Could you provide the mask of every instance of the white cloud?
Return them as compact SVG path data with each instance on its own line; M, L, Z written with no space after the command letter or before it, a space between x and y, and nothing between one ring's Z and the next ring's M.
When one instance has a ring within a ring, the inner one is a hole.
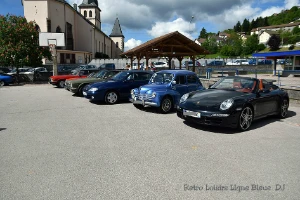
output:
M171 22L157 22L152 26L151 30L148 31L149 35L153 36L154 37L158 37L165 34L176 31L178 31L184 35L190 38L192 38L191 34L195 29L195 23L191 23L186 21L181 18L179 18Z
M300 1L298 0L287 0L283 1L285 2L285 9L289 9L293 7L294 6L299 6L300 5Z
M143 42L141 40L137 40L133 38L130 39L126 42L125 42L124 46L125 44L125 51L129 50L133 48L142 44Z

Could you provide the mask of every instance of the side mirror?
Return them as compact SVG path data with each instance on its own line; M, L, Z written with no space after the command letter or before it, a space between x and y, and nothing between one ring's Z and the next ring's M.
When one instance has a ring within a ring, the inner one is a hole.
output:
M172 81L171 83L172 85L176 85L176 81Z

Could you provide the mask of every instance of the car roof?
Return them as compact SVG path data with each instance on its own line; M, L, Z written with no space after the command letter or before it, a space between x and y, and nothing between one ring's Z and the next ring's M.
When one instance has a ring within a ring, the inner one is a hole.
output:
M181 74L193 74L193 75L196 73L188 70L162 70L156 73L166 73Z

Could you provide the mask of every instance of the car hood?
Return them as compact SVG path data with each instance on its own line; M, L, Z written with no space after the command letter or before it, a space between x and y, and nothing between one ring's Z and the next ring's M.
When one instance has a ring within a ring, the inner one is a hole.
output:
M83 83L90 83L97 82L102 80L104 79L98 78L86 78L82 79L78 79L70 81L74 84L80 83L78 84Z
M196 101L198 106L199 105L212 106L219 105L224 101L231 98L234 99L236 99L240 97L250 95L249 93L245 93L229 90L212 89L208 89L208 90L199 91L190 93L190 95L186 102L187 105L191 103L194 104Z
M122 81L117 81L113 80L109 79L111 80L106 80L102 82L98 82L91 85L91 87L97 88L100 87L105 87L112 86L116 85L121 84L124 82Z
M169 84L146 84L148 85L144 85L139 88L140 92L141 93L145 93L150 90L164 90L169 87Z

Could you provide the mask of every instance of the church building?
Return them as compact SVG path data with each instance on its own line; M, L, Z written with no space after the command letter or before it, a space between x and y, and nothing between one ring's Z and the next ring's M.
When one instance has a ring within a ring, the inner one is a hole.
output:
M84 0L78 7L76 3L72 6L64 0L23 0L24 14L27 21L35 21L37 30L41 32L58 33L65 33L65 47L57 47L57 60L58 64L87 64L94 58L96 53L105 54L109 56L109 58L120 58L120 54L124 52L124 38L118 18L116 18L111 34L108 37L101 29L101 10L98 6L98 0ZM51 64L47 60L45 64Z

